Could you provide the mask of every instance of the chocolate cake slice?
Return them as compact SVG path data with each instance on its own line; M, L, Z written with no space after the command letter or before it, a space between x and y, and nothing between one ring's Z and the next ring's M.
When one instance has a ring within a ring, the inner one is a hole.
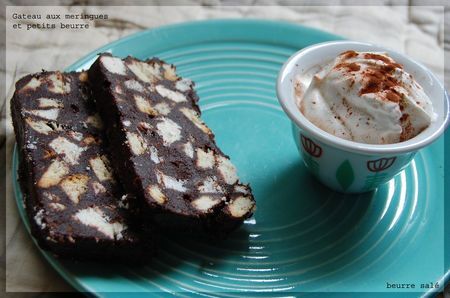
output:
M200 110L197 104L198 98L190 80L181 78L176 74L174 66L157 59L142 61L129 57L122 59L103 53L90 68L89 74L100 115L107 128L107 136L113 149L111 156L115 167L127 191L134 194L140 209L145 212L147 218L155 222L159 227L213 231L225 233L235 228L251 215L255 208L255 202L249 186L239 182L235 167L230 160L216 145L213 133L200 118Z
M144 255L149 248L150 242L144 240L133 229L129 214L127 198L114 176L105 147L102 123L96 112L87 80L87 72L77 73L42 72L37 74L25 76L16 83L16 90L11 102L12 117L20 159L19 180L24 197L26 210L30 223L32 233L41 247L62 256L89 259L121 258L130 259Z

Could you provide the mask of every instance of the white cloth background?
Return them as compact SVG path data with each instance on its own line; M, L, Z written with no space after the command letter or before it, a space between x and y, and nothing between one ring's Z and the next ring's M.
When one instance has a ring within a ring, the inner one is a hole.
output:
M350 39L375 43L403 52L426 65L443 80L444 72L449 74L449 65L444 69L444 49L450 50L448 42L450 29L445 32L448 38L444 38L444 8L440 6L292 6L263 5L275 3L271 1L258 1L259 6L169 6L162 7L154 6L122 7L90 6L43 7L9 7L3 17L7 25L6 70L6 99L9 100L14 90L14 82L27 73L37 72L42 69L51 70L61 70L89 52L105 44L137 31L166 24L194 20L217 18L252 18L282 20L314 27L338 34ZM43 259L26 233L18 216L11 188L11 160L10 155L14 141L12 127L9 117L9 106L6 108L6 129L7 137L6 148L7 156L5 169L7 178L6 217L6 253L6 280L7 291L18 291L22 292L35 291L68 291L72 290ZM13 21L10 16L13 11L27 13L83 12L93 14L109 14L109 20L105 21L88 22L92 29L79 31L45 30L21 31L11 29ZM287 5L299 2L278 0L277 3ZM414 4L414 1L400 0L396 4ZM53 0L55 5L68 2ZM121 1L108 1L111 5ZM198 0L191 3L201 3L206 2ZM347 1L335 1L337 5ZM448 74L446 86L450 86ZM220 0L212 2L220 5ZM256 1L243 1L250 4ZM75 1L82 4L87 1ZM387 3L393 1L381 1Z

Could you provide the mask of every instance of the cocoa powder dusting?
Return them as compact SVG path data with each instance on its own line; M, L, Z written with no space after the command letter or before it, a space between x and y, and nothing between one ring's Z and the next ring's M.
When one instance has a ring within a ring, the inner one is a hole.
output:
M366 53L365 55L364 53L364 58L369 59L378 60L382 61L388 65L389 65L396 67L401 68L403 67L399 64L394 62L390 59L387 57L383 55L371 53Z
M360 66L358 64L354 63L349 63L351 64L347 64L346 67L347 68L351 71L358 71L360 70Z
M348 59L358 56L358 53L352 50L348 50L350 51L346 51L340 54L341 57L342 55L344 59Z
M402 131L400 135L400 142L406 141L406 140L410 139L414 129L409 118L409 114L404 113L400 119L402 126Z
M401 124L402 123L408 120L409 116L409 114L406 113L402 114L402 115L400 119Z
M400 135L400 142L402 142L408 140L411 136L414 130L413 126L412 126L410 117L408 113L403 112L405 108L405 104L404 100L400 100L399 102L399 106L401 113L402 111L402 115L400 118L400 123L402 127L402 131Z
M382 61L386 64L384 65L371 65L362 73L363 77L363 86L359 93L360 96L364 94L371 93L376 93L385 91L386 99L393 102L399 102L401 99L401 95L396 91L394 87L401 85L398 80L394 76L395 69L402 66L397 63L393 62L388 58L382 55L369 53L364 54L364 58L370 59L374 59Z
M390 90L388 90L386 94L386 98L390 101L395 102L400 102L401 98L402 98L401 96L396 90L392 89Z
M350 82L350 83L349 87L352 88L355 82L355 81L353 78Z
M405 102L404 101L400 101L399 104L399 108L401 112L403 112L405 104Z
M389 73L394 71L396 67L397 66L395 66L392 64L388 64L381 67L381 68L384 72L388 72Z
M340 63L335 66L335 69L340 69L344 68L347 69L351 72L359 71L360 70L360 66L357 64L353 62L354 63Z

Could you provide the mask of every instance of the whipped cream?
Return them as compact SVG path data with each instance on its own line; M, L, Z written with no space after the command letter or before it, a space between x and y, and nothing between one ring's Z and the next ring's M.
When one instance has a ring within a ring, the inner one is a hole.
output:
M306 118L318 127L327 132L341 138L358 142L372 144L388 144L400 142L413 138L430 125L436 117L430 100L423 89L404 68L385 53L348 51L341 54L332 61L309 69L304 74L296 76L294 87L298 106L300 110Z

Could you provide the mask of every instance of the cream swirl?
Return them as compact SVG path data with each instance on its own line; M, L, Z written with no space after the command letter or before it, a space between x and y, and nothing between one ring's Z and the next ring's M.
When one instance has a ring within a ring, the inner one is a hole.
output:
M422 87L414 80L413 76L405 71L401 65L397 63L385 53L375 53L348 51L340 54L336 59L321 66L313 67L302 75L297 75L295 83L295 92L299 108L305 117L318 127L327 132L341 138L358 142L372 144L389 144L404 141L414 137L430 125L435 118L431 101L425 93Z

